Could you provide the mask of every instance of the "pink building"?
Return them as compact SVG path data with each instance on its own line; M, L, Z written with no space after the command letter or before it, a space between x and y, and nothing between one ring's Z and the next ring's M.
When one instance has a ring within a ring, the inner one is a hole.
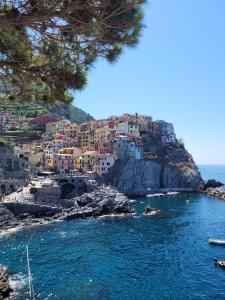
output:
M54 156L54 165L57 170L61 176L62 175L68 174L75 169L75 160L73 156L74 155L69 154L65 154L55 153Z

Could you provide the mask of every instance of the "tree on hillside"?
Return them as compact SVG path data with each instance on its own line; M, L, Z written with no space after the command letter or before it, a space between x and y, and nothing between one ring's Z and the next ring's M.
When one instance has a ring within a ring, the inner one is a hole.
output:
M142 10L145 0L47 0L0 0L0 80L4 94L8 94L10 99L20 96L40 95L43 100L51 99L65 101L71 99L65 91L82 89L85 85L87 72L97 58L102 56L112 63L121 53L124 46L133 46L137 44L141 32L143 15Z

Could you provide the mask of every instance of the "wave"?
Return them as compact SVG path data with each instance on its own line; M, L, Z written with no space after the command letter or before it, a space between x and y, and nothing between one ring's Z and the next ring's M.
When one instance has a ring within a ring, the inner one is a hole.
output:
M174 196L180 194L180 192L168 192L166 193L162 193L148 194L147 196L148 198L155 197L161 197L169 195L171 196L174 195Z
M9 282L11 287L13 291L12 296L11 294L10 299L16 299L19 294L20 294L24 287L28 285L28 279L26 275L21 273L18 273L11 276L10 275Z
M102 219L103 217L103 219L108 218L128 218L133 217L137 214L136 213L132 213L128 214L125 213L121 214L111 214L99 216L98 218Z
M156 193L154 194L148 194L147 196L148 198L155 197L161 197L167 195L163 193Z
M0 230L0 238L2 238L9 235L14 234L23 229L25 228L21 226L19 226L17 227L11 228L3 230Z

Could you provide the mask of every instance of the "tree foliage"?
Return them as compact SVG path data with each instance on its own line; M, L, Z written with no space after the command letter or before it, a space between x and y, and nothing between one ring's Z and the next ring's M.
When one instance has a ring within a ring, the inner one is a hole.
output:
M98 57L104 57L111 63L122 53L124 46L134 47L137 43L141 32L143 15L142 10L145 0L28 0L0 0L0 79L5 92L12 100L15 95L28 97L40 95L43 100L51 99L69 102L71 98L66 91L82 89L86 83L87 72Z

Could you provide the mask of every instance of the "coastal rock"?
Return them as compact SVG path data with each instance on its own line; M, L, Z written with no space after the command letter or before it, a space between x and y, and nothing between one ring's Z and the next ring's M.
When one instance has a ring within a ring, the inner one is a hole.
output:
M57 218L62 212L61 208L52 207L40 205L32 204L6 202L0 204L0 233L4 233L4 231L11 229L16 229L16 228L20 229L24 227L36 225L40 225L45 224L50 221Z
M139 160L131 159L117 160L116 162L110 171L106 181L114 186L121 192L129 196L135 196L148 194L152 190L158 191L161 189L189 189L198 190L202 182L203 182L199 171L191 156L187 153L185 149L170 149L167 153L167 157L150 159L145 157L144 159Z
M10 211L13 216L17 216L27 214L31 215L35 217L53 216L58 213L62 212L62 210L63 209L59 208L45 205L31 204L22 203L12 202L4 202L6 203L2 203L2 206L6 208L9 212Z
M9 276L7 270L4 268L0 266L0 300L7 299L8 299L8 296L9 298L11 291L12 293L12 290L10 286L9 280Z
M10 220L14 219L15 216L13 212L6 207L5 208L4 204L0 204L0 224L7 222Z
M225 200L225 188L221 187L222 188L209 188L206 190L205 191L206 194L211 197L215 197L220 199Z
M116 190L106 186L100 186L95 191L81 195L69 200L69 206L67 202L65 203L66 208L64 209L40 205L32 204L8 203L2 203L2 212L6 211L6 218L0 222L0 233L3 233L8 230L15 229L21 229L25 227L36 226L47 224L50 222L58 220L64 220L83 219L87 218L113 214L131 214L135 212L129 205L130 202L128 198ZM7 220L7 213L9 217Z
M129 160L118 160L112 169L109 174L109 182L114 186L121 192L129 195L132 194L138 195L147 193L148 189L160 189L160 179L161 169L162 169L160 165L156 163L151 161L141 160L127 159Z
M74 198L74 200L83 211L88 210L88 211L92 210L93 212L93 216L96 216L96 214L100 215L109 214L116 213L114 214L128 213L132 213L134 212L132 208L130 208L129 203L129 199L125 196L122 194L118 193L118 191L109 187L103 186L102 186L90 193L84 194L78 197Z
M204 185L203 189L206 190L209 188L213 188L222 187L224 184L219 181L216 181L215 179L211 179L207 181Z

